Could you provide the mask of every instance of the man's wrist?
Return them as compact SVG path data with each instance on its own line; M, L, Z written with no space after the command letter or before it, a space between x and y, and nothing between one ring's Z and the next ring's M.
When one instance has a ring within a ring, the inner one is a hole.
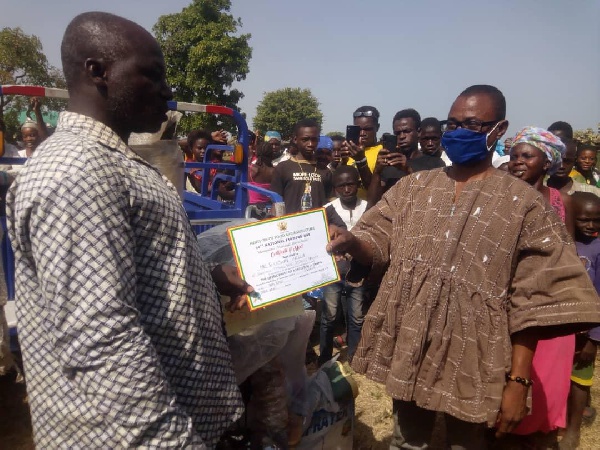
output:
M358 167L359 166L363 167L367 165L367 159L365 155L363 158L357 159L356 158L355 163Z
M533 380L527 378L514 375L511 373L506 373L506 379L507 383L510 382L516 383L528 388L529 387L533 385Z

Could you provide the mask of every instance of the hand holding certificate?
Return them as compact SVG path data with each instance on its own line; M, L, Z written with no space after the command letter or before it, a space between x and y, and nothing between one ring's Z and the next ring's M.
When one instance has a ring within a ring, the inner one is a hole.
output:
M334 258L325 249L329 239L327 223L324 209L319 209L229 228L228 233L241 277L254 288L254 292L248 295L251 310L267 306L297 295L340 280Z

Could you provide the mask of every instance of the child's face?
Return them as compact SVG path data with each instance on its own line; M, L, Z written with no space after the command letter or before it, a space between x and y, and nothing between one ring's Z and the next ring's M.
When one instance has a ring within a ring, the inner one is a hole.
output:
M358 181L356 178L349 174L344 173L339 175L335 178L334 183L336 193L342 202L349 202L356 201L358 189Z
M577 159L577 163L578 167L587 172L587 171L591 170L595 167L596 163L596 153L592 150L584 150L579 153Z
M575 207L575 223L576 235L578 239L582 238L587 239L592 239L597 237L600 230L600 207L588 202Z
M332 162L333 158L332 153L330 150L326 149L317 149L316 155L316 159L317 165L321 168L325 168Z
M194 157L196 161L201 162L203 162L204 155L208 144L208 140L204 138L200 138L195 141L193 146L191 150Z

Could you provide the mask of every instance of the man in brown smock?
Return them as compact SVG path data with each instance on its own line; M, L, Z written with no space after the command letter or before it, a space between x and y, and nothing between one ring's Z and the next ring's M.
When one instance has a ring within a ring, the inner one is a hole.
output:
M486 447L485 432L487 427L496 426L498 436L511 431L526 414L532 357L538 339L572 333L600 320L600 301L576 254L573 242L559 218L538 192L519 180L491 166L493 148L507 128L505 99L501 92L492 86L478 85L466 89L453 104L448 117L448 136L466 137L470 144L447 145L446 150L454 166L415 174L402 179L384 195L383 199L365 214L352 232L333 229L329 251L348 253L383 277L378 295L365 320L360 344L353 360L353 368L375 381L383 383L394 400L394 434L390 449L428 449L436 411L446 413L448 447L455 449L480 449Z

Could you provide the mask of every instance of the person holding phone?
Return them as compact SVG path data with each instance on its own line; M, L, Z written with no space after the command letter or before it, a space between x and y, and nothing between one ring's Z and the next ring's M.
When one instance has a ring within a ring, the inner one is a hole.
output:
M347 127L347 134L346 139L342 145L341 154L342 159L347 158L347 165L354 165L359 172L361 180L358 196L363 199L367 198L367 189L371 182L372 175L379 152L383 147L377 143L377 133L380 127L379 120L380 114L376 107L370 106L361 106L354 111L353 116L353 126Z
M441 158L422 153L419 149L419 137L422 130L420 113L411 108L399 111L395 114L392 126L395 135L384 138L384 149L379 152L376 165L368 191L367 198L369 207L377 203L388 189L395 185L397 181L407 174L446 166ZM438 131L441 138L441 125L437 122Z

